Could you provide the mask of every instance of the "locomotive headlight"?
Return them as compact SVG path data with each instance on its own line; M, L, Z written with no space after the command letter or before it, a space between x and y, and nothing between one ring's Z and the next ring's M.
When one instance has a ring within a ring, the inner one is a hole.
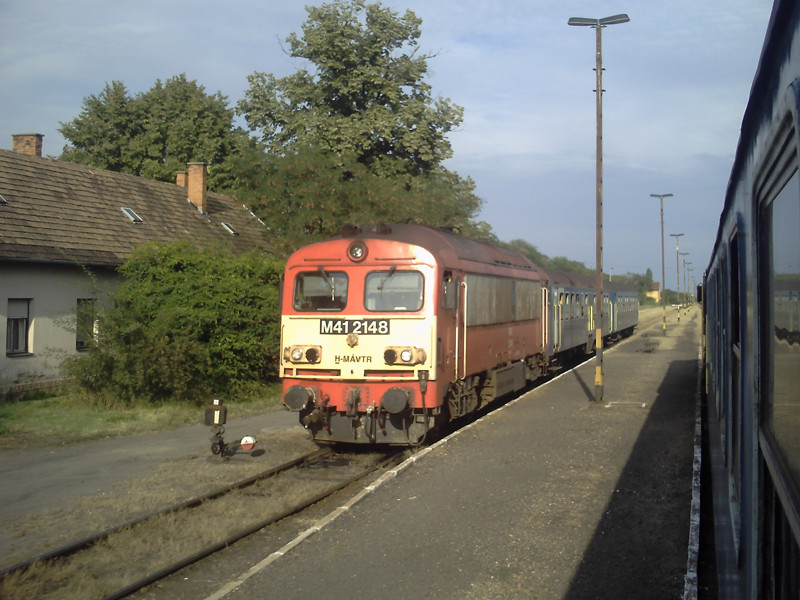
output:
M401 364L409 366L417 364L422 364L426 362L427 358L427 354L424 349L415 347L387 347L384 351L384 360L387 365Z
M294 363L318 363L321 357L322 346L293 346L284 349L284 360Z

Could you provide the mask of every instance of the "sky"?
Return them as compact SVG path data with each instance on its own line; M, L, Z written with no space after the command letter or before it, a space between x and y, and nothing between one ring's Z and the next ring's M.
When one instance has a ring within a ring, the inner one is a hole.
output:
M626 12L631 21L602 29L603 93L603 190L604 272L614 275L652 271L655 281L661 281L660 202L650 194L674 194L663 201L667 289L684 288L683 261L691 262L695 279L700 279L710 257L744 112L771 11L770 0L605 0L384 0L380 3L401 14L410 9L422 20L419 48L429 56L427 78L434 94L464 108L464 123L448 135L454 153L444 166L472 179L484 203L479 219L489 223L500 240L524 239L549 256L564 256L595 268L596 133L595 30L567 25L569 17L601 18ZM245 94L248 74L263 72L282 77L308 65L285 54L281 43L293 32L300 33L307 16L305 6L322 4L322 0L230 0L226 3L179 0L0 0L0 148L11 149L12 133L44 133L43 155L58 157L66 142L57 129L80 115L85 97L98 94L112 81L122 81L131 95L149 90L156 81L184 74L211 94L221 92L233 107ZM670 233L681 233L679 252L688 252L676 272L676 240Z

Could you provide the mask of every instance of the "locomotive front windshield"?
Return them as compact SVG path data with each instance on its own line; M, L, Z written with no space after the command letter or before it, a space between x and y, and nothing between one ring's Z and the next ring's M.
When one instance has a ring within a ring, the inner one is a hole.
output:
M299 273L295 280L293 307L296 311L307 312L337 312L343 310L347 304L348 282L348 277L345 272L337 271L325 271L321 266L317 271Z
M422 274L417 271L398 271L393 267L387 271L370 272L367 276L365 282L365 292L364 305L367 310L373 312L415 312L421 309L423 305L423 286L424 282Z

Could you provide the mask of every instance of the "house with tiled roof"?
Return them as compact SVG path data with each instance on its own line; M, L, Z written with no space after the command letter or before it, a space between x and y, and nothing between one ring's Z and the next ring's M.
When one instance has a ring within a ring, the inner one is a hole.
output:
M98 300L121 279L117 271L136 247L151 241L169 242L184 238L194 241L200 248L223 242L238 254L256 247L269 252L265 227L247 207L226 196L206 190L206 164L190 162L186 172L177 173L175 185L42 157L42 136L38 134L15 134L11 151L0 149L0 328L6 341L6 351L0 355L0 397L11 390L58 380L61 360L84 349L88 342L77 332L86 330L85 322L78 328L78 319L93 321Z

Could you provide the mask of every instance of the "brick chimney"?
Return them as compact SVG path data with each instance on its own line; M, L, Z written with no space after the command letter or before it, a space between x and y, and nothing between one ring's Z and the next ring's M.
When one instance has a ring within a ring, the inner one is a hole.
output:
M12 134L12 151L31 156L42 157L42 145L43 135L37 133L35 134Z
M207 213L207 189L206 185L207 173L206 163L188 163L188 200L197 207L200 212Z
M176 173L176 183L179 187L188 188L188 171L181 171Z

